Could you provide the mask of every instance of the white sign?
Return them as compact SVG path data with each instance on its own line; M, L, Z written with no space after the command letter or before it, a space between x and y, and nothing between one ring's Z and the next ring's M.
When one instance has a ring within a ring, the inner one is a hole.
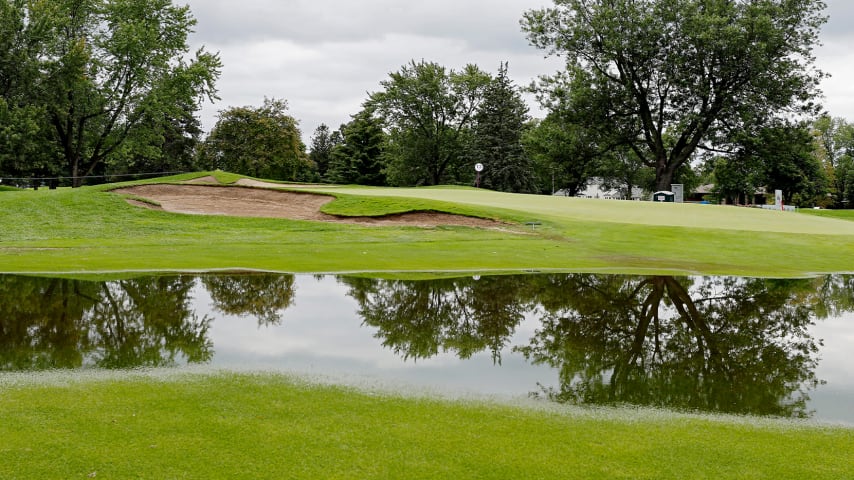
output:
M775 190L775 207L778 209L783 210L783 195L782 190Z
M671 184L671 190L674 195L674 203L684 203L684 184Z
M483 171L484 167L483 164L479 163L478 162L475 166L475 170L478 172L479 172Z

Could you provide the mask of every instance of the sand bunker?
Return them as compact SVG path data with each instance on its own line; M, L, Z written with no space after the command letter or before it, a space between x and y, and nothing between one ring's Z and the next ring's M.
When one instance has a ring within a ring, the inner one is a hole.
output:
M144 185L114 190L115 193L127 194L157 202L162 210L176 213L274 218L349 223L354 224L432 227L442 225L449 225L488 228L502 227L502 223L485 219L433 212L419 212L377 217L340 217L319 212L324 204L332 201L334 197L316 194L289 192L259 188L212 186L202 184L212 181L195 182L183 185L162 184ZM128 200L134 205L150 208L159 208L144 202Z

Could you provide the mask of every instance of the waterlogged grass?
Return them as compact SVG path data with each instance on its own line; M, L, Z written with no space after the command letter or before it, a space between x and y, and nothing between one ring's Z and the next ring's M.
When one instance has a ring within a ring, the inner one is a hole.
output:
M389 214L410 211L441 211L502 220L505 224L499 229L387 227L372 227L274 219L182 215L149 210L130 205L121 196L107 192L113 185L75 189L4 192L0 198L0 271L12 273L155 271L246 269L288 272L355 272L508 271L534 270L635 273L716 274L789 277L822 273L854 271L854 222L816 216L730 207L588 200L558 197L507 194L467 188L425 188L403 189L352 187L323 187L322 192L338 198L324 208L329 213L356 216ZM178 182L210 173L199 173L133 183ZM242 177L222 172L213 172L220 182L233 182Z
M649 412L587 411L564 407L537 408L403 396L307 383L271 374L185 374L163 379L136 375L126 379L89 380L5 385L0 392L0 479L63 478L223 479L240 478L404 478L408 479L461 478L497 479L520 478L651 479L716 478L794 479L851 478L854 474L854 430L764 421L737 421Z

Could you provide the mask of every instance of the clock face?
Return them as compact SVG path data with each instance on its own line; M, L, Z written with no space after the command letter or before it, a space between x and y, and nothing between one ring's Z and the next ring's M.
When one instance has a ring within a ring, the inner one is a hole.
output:
M479 163L478 162L475 166L475 170L478 172L479 172L483 171L484 167L483 164Z

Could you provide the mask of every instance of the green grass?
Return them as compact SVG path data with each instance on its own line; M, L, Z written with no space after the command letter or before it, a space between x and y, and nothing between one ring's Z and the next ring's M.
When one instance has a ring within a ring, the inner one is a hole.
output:
M172 375L165 379L119 373L112 379L82 379L78 374L34 374L35 381L0 373L0 479L42 479L43 478L854 478L854 430L770 421L722 419L622 410L602 415L559 406L540 410L498 404L451 402L307 384L272 375ZM444 211L504 220L509 225L504 229L367 227L274 219L176 215L131 206L120 196L108 192L113 186L6 192L0 195L0 272L129 275L129 272L247 268L283 272L395 272L386 276L427 275L425 272L555 270L587 272L740 274L753 276L799 276L819 272L854 271L854 221L740 208L653 204L512 195L465 188L373 189L364 187L323 187L338 199L324 208L339 215L381 215L416 210ZM218 171L213 174L223 183L233 183L242 177ZM176 182L207 174L188 174L166 180ZM58 380L40 381L38 377L54 375Z
M828 210L824 209L820 210L802 210L799 212L806 214L820 217L829 218L840 219L850 221L854 221L854 210Z
M309 384L270 374L178 375L166 380L137 376L121 379L5 386L0 393L0 479L86 478L195 479L265 478L442 479L475 478L696 479L745 478L756 479L851 478L854 474L854 430L766 421L736 421L652 412L588 411L566 407L539 409L487 403L446 401Z
M731 207L624 202L507 194L467 188L404 188L324 187L322 191L338 198L324 210L341 215L375 215L423 210L442 211L499 219L508 223L504 229L385 227L367 227L316 222L216 216L195 216L153 211L129 205L121 196L107 192L115 185L69 189L5 192L0 199L0 271L11 273L158 271L226 269L252 269L287 272L384 272L545 270L634 273L690 273L765 276L802 276L817 273L854 272L854 223L834 218ZM216 171L221 181L235 181L240 177ZM169 178L172 182L198 177L203 173ZM538 222L534 229L525 223Z

